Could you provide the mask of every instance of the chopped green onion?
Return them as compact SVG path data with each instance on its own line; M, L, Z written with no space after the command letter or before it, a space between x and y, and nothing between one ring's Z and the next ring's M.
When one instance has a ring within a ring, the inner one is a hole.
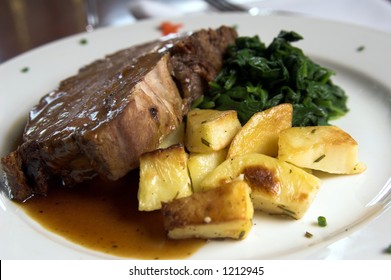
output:
M319 216L318 219L318 225L322 227L328 226L327 225L327 221L325 217L323 216Z
M362 45L360 46L356 49L358 53L359 52L360 52L364 50L365 48L366 47Z
M88 43L87 39L83 38L84 39L80 39L79 43L82 45L86 45Z
M27 73L29 71L29 67L25 67L21 69L22 74L23 73Z

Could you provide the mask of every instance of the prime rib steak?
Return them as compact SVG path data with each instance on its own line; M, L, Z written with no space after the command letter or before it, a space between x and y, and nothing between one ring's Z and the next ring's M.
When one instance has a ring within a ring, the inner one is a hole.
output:
M226 47L234 42L237 34L234 28L223 26L217 29L204 29L190 34L158 40L119 51L80 69L77 74L61 82L57 89L43 97L31 111L23 135L23 142L18 148L1 159L1 183L7 195L13 200L24 201L35 194L46 194L50 185L59 183L65 186L71 186L98 175L109 180L115 180L125 175L131 170L138 167L140 155L156 148L164 137L177 128L188 111L193 100L202 95L209 81L215 78L222 65L222 60Z

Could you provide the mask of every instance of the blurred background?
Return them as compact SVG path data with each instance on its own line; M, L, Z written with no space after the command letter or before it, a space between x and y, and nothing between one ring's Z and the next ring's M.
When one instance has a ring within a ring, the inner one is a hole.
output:
M199 0L0 0L0 63L28 50L60 38L101 27L130 24L142 19L160 16L160 17L171 18L185 14L211 13L219 11L205 1ZM289 14L309 15L350 22L391 31L391 0L257 0L231 0L230 2L249 8L255 7L258 14L280 13Z
M86 31L87 22L86 15L87 1L81 0L0 0L0 63L18 54L51 41L73 34ZM116 24L121 20L121 24L133 22L134 19L125 7L129 0L96 0L96 7L100 9L101 19L101 24L109 25Z

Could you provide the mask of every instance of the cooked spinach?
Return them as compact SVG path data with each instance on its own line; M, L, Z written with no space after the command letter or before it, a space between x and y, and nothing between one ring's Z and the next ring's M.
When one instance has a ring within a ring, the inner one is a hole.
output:
M235 43L227 48L226 55L222 69L214 81L210 82L209 91L200 99L195 102L195 107L223 110L233 109L237 111L240 120L243 125L255 113L282 103L293 103L293 126L327 125L329 121L345 114L348 110L346 103L347 99L345 92L331 81L330 77L335 74L332 70L323 67L313 61L298 48L290 44L304 38L296 32L281 31L277 37L267 47L258 36L250 37L238 37Z

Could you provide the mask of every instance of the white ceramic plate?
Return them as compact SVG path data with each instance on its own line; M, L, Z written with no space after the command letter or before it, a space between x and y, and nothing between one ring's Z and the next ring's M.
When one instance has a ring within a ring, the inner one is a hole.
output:
M323 179L323 186L315 201L303 219L296 221L288 221L255 214L254 227L246 240L238 242L211 242L193 255L191 259L254 259L363 258L390 259L383 251L391 242L390 211L386 211L391 203L391 80L389 76L391 41L390 34L354 26L309 18L270 16L257 17L241 14L220 14L175 20L184 23L183 30L192 30L204 27L217 27L223 24L238 26L239 35L259 35L267 44L283 29L296 31L306 38L296 44L314 59L335 70L338 74L332 79L347 91L349 98L348 106L352 109L347 115L334 123L349 132L359 143L359 158L369 166L364 174L350 176L333 176ZM74 74L81 66L121 48L160 37L157 27L161 21L147 21L128 26L104 29L88 34L81 34L61 40L31 51L0 65L0 141L3 155L7 152L6 138L20 132L15 130L15 124L25 121L28 112L41 96L55 88L62 79ZM1 193L0 202L0 259L94 259L115 257L91 251L47 231L24 214L23 210L17 207ZM322 229L314 224L319 214L327 217L328 226ZM303 236L306 231L313 233L313 238L309 239ZM79 43L84 37L89 42L84 45ZM24 74L20 71L26 66L30 70Z

